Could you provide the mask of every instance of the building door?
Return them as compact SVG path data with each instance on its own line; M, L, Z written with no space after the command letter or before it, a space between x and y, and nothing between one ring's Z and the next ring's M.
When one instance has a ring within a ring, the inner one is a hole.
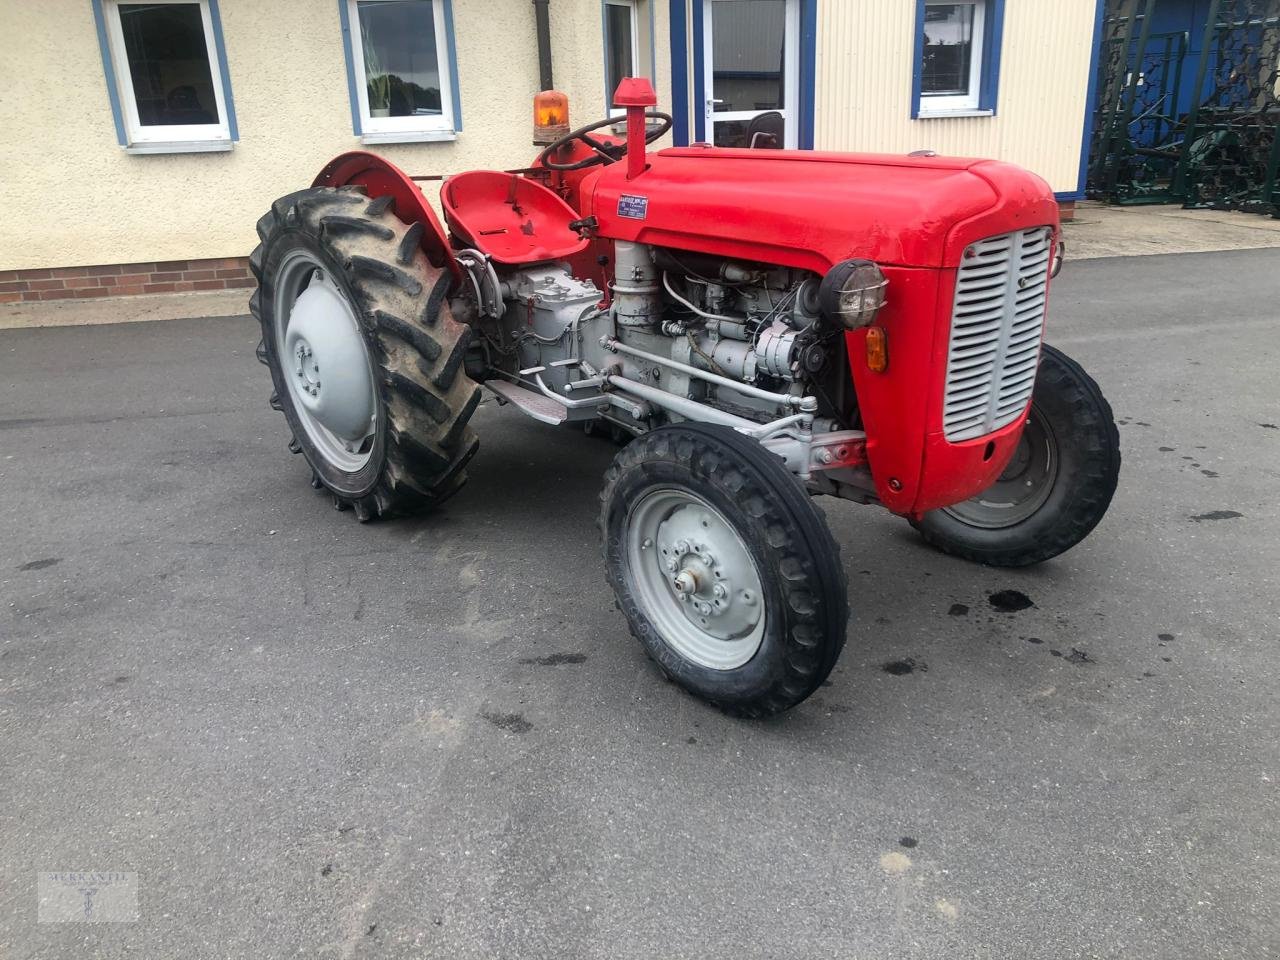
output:
M753 133L764 133L764 138L756 137L756 146L769 145L796 149L799 143L800 0L700 0L703 6L701 13L705 140L719 147L750 147Z

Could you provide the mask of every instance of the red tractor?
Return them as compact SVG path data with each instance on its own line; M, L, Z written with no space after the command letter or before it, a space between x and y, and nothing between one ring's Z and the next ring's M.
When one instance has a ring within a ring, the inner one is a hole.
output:
M849 608L838 549L813 494L879 504L909 520L930 544L960 557L1001 567L1035 564L1071 548L1100 522L1116 487L1120 456L1112 412L1095 382L1072 359L1041 343L1048 289L1062 253L1057 204L1046 183L1019 167L985 160L693 146L645 152L670 126L646 80L627 79L614 98L627 112L625 139L603 131L619 122L605 119L557 138L525 171L470 171L442 179L442 225L414 180L384 159L358 151L328 163L310 188L285 196L259 221L251 306L264 331L258 357L272 370L272 405L283 413L317 487L362 520L437 506L460 488L479 443L468 424L485 390L538 421L608 429L627 440L605 476L599 519L607 577L632 632L668 678L733 714L758 717L786 710L807 698L829 675L844 643Z

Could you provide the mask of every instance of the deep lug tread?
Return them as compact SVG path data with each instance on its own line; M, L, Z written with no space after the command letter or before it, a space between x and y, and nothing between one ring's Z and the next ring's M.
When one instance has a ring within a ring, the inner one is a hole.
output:
M274 358L275 338L271 294L273 249L279 242L307 246L341 269L334 277L345 287L361 321L372 360L378 365L382 430L377 444L381 466L370 486L347 486L330 476L331 465L313 460L308 440L292 437L290 447L306 454L313 467L310 482L330 492L336 510L353 510L361 521L433 507L457 492L466 481L465 467L479 446L467 423L480 401L479 387L466 380L460 361L472 336L470 328L454 320L446 304L452 277L430 264L421 250L422 224L406 225L396 218L391 197L368 200L363 189L317 188L283 196L258 223L261 244L250 260L260 284L251 297L251 309L265 332L260 356L273 369L276 399L296 434L300 431L282 368Z
M473 337L473 328L465 327L456 342L450 355L438 368L431 381L438 390L446 391L451 387L462 364ZM432 376L426 365L419 363L420 371L426 376Z
M399 317L382 310L373 310L373 316L379 328L399 338L414 348L420 355L420 361L434 361L440 356L441 348L437 341L424 331Z
M425 303L420 318L421 325L428 328L435 327L451 286L451 278L447 272L442 272Z
M394 231L385 225L356 217L341 215L327 215L321 217L319 221L323 233L327 235L356 234L361 234L371 236L379 240L391 240L394 236Z
M420 249L421 242L424 232L424 225L419 221L411 224L397 245L396 259L399 264L406 265L412 263L416 251Z
M269 405L271 409L278 411L283 410L278 392L273 390L269 397Z
M249 265L251 272L256 280L261 283L263 276L263 246L260 242L252 252L249 257Z
M482 392L480 386L473 386L469 396L462 406L452 426L441 441L441 445L446 449L454 448L463 434L467 423L478 407L482 398Z
M422 283L410 274L390 263L371 257L360 255L353 255L348 262L348 271L353 275L375 279L393 284L415 298L422 293Z
M451 458L434 444L423 443L410 433L397 431L393 428L391 435L403 462L410 466L419 466L432 473L442 473L448 469L451 464Z
M387 371L384 378L386 385L406 398L412 406L422 409L438 423L444 423L452 417L452 410L447 402L410 377L395 371Z
M265 365L269 365L269 361L266 349L265 340L265 336L255 348L255 356L259 362ZM255 316L257 311L253 310Z

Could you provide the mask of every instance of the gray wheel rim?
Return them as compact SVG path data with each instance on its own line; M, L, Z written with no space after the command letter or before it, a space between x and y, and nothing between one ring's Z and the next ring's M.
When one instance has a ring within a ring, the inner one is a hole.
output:
M351 474L363 468L370 460L376 428L377 400L371 360L357 316L341 289L312 255L297 249L284 256L277 273L273 310L277 352L294 408L315 451L332 467Z
M971 526L987 529L1003 529L1025 521L1044 505L1053 489L1060 463L1058 442L1051 426L1033 404L1016 451L1008 466L994 484L976 497L944 509L945 513Z
M626 573L630 592L664 641L685 659L714 670L732 670L752 660L762 644L766 620L765 599L757 566L744 541L720 511L698 496L682 488L666 487L649 491L634 506L625 520Z

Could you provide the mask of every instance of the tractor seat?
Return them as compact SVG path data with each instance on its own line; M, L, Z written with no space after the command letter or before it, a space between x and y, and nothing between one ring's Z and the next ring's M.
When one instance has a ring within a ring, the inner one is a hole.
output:
M446 223L456 237L502 264L514 265L566 258L584 250L589 242L569 225L580 217L560 196L537 182L518 175L497 171L479 170L458 174L444 181L441 194Z

